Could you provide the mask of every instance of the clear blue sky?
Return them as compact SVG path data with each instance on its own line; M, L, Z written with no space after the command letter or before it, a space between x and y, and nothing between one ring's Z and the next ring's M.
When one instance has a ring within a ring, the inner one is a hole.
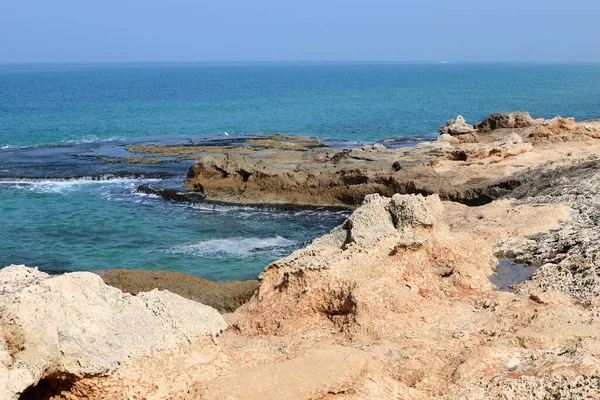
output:
M600 62L600 0L594 0L403 0L161 0L0 0L0 62L233 61L429 61L579 61Z

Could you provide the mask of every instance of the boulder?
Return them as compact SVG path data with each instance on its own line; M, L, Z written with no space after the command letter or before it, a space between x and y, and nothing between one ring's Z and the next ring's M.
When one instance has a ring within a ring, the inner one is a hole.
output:
M478 131L483 132L499 129L510 129L523 128L533 126L541 122L543 120L534 120L528 112L502 112L491 114L485 117L483 121L474 126Z
M443 204L437 194L425 197L419 194L409 196L405 195L395 194L391 199L389 205L390 213L397 228L400 229L404 227L419 225L420 226L432 226L443 219Z
M365 197L363 205L356 210L346 221L343 226L348 232L347 241L346 245L350 243L355 243L364 246L373 245L383 236L396 234L391 214L386 210L390 200L377 194L373 194Z
M507 143L518 144L523 143L523 139L516 133L512 132L505 137L504 140Z
M133 296L106 285L98 275L86 272L69 273L59 276L51 276L35 269L13 265L0 270L0 377L0 399L15 399L26 390L42 380L65 381L106 375L112 372L121 364L133 358L150 356L159 351L184 349L193 339L217 335L227 326L221 315L214 309L165 291L154 290Z
M456 144L460 143L460 140L450 134L444 133L445 134L440 134L437 139L438 142L447 142L452 144Z
M471 124L467 124L463 116L459 115L456 119L452 119L447 121L445 125L439 128L440 135L444 135L446 134L457 137L458 140L462 143L477 142L476 134L476 130Z

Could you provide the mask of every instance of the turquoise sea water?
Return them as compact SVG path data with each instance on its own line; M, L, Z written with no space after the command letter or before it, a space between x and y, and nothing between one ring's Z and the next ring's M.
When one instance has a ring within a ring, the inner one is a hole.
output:
M128 166L93 163L88 156L106 151L117 151L125 141L161 142L198 140L250 133L286 133L318 136L354 145L392 137L432 137L444 121L462 113L471 123L494 111L529 110L534 117L573 116L580 120L600 117L600 65L404 64L263 64L239 65L161 64L105 65L0 65L0 265L22 263L47 269L66 270L117 268L162 269L186 272L214 279L239 279L255 277L268 262L280 257L339 224L345 213L329 211L282 211L235 207L177 204L135 192L138 185L142 183L181 185L187 165L153 166ZM121 179L93 180L111 173Z

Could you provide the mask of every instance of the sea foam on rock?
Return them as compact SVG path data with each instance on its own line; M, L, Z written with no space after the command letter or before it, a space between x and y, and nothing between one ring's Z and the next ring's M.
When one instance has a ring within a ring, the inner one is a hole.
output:
M154 290L133 296L106 285L98 275L85 272L70 273L53 277L36 269L13 265L0 270L0 395L0 399L15 399L28 388L45 378L76 380L82 378L109 374L122 363L136 357L149 356L159 351L173 349L183 349L194 339L218 334L227 326L221 315L214 309L165 291Z

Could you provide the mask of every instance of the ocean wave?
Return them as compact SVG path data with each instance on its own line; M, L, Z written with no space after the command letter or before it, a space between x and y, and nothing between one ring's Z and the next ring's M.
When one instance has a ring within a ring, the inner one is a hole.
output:
M65 178L54 178L50 177L38 178L30 177L32 178L6 178L4 177L0 178L0 184L5 183L9 184L12 183L75 183L94 183L112 181L135 181L156 182L162 180L165 174L148 174L144 173L120 174L114 174L108 173L106 174L93 175Z
M124 140L123 138L116 136L115 136L108 138L100 138L96 136L92 135L88 135L81 138L77 139L75 139L67 140L66 143L71 144L90 143L101 142L110 142L115 141Z
M218 211L227 212L234 211L232 212L247 211L253 214L261 213L268 213L272 212L279 211L276 207L271 208L267 207L251 206L240 204L211 203L206 203L191 203L189 206L193 209L201 211L207 211L211 212Z
M203 241L198 243L179 246L174 247L165 251L166 252L176 254L183 254L195 256L216 255L226 255L240 257L247 257L252 255L269 253L296 245L299 242L279 236L271 238L255 238L257 237L245 238L215 239Z
M55 194L60 193L76 191L85 186L101 184L106 185L108 184L118 186L126 185L133 187L139 183L140 179L130 178L120 178L98 179L98 177L80 177L82 178L60 179L0 179L0 187L7 186L12 189L26 190L31 192L42 193L51 193ZM158 179L147 179L146 182L153 182L158 181Z

